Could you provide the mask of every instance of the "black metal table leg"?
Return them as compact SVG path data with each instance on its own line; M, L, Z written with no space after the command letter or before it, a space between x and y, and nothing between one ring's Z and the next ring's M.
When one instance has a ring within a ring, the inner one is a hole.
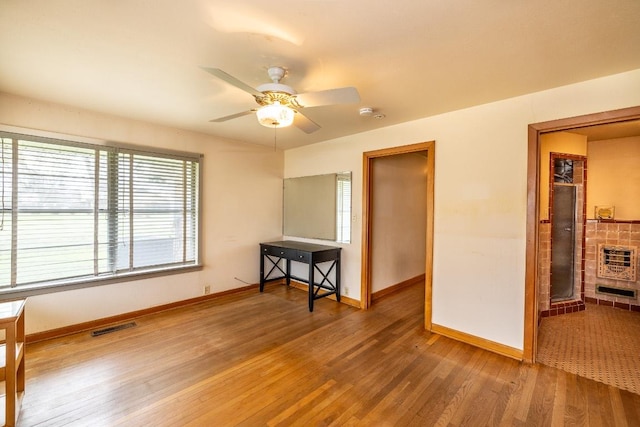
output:
M264 256L261 252L260 255L260 285L259 283L260 292L263 292L264 288L265 281L264 270Z
M313 257L312 255L309 265L309 293L308 297L309 311L313 313L314 303L314 266L315 268L314 261Z
M339 251L336 258L336 271L335 275L336 299L339 303L340 302L341 294L340 279L341 265L341 255Z

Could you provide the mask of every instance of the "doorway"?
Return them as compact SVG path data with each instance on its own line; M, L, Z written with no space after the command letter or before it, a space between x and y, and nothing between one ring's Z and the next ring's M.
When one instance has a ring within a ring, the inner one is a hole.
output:
M633 107L624 109L529 125L527 199L527 235L526 258L525 287L525 323L523 360L534 363L537 346L537 337L540 314L538 302L538 293L540 276L538 271L539 263L540 240L539 235L541 219L540 210L540 166L541 158L540 154L541 138L544 134L559 131L568 131L591 126L610 124L620 124L640 119L640 107Z
M431 329L432 270L433 262L433 211L434 187L435 141L367 152L363 153L363 224L361 294L361 308L368 309L371 305L372 300L373 236L373 212L374 206L373 199L374 191L373 166L376 159L410 153L424 153L426 157L426 205L425 232L424 271L425 293L424 323L427 330Z

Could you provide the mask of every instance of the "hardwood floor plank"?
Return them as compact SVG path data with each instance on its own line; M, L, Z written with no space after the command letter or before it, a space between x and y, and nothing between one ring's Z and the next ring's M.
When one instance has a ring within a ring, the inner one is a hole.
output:
M448 419L451 415L450 411L458 403L461 394L465 391L464 387L467 383L468 372L482 362L482 355L487 353L479 349L473 349L473 351L471 346L463 351L457 365L443 380L440 384L439 389L435 391L434 401L425 402L418 412L419 417L430 425L437 422L440 418L444 416Z
M565 422L577 425L585 425L588 421L588 401L586 398L587 393L584 392L585 383L583 384L582 379L575 374L565 373L566 386L565 407Z
M300 425L307 426L314 425L326 425L332 421L332 417L327 417L325 411L333 405L338 405L338 399L349 399L349 393L352 389L352 384L344 384L329 389L314 401L305 406L304 413L300 412L291 417L289 424L285 423L283 425L290 425L294 423Z
M412 392L400 406L402 413L395 414L394 418L399 416L397 424L402 425L407 425L419 420L425 422L429 422L425 417L433 416L437 418L436 414L441 414L440 410L432 411L426 411L427 402L438 405L444 409L447 392L450 391L446 379L454 375L455 364L452 360L442 359L438 365L418 382ZM464 344L459 343L450 354L452 357L456 357L463 353Z
M288 407L285 411L281 412L275 417L267 421L267 426L272 427L276 426L284 422L288 418L295 414L300 408L307 405L325 391L332 387L336 384L336 380L329 380L320 387L296 402L292 405Z
M559 373L556 381L555 388L553 406L553 411L551 421L551 425L563 425L565 422L566 388L566 375Z
M625 412L625 417L629 425L636 426L640 426L640 405L637 401L637 395L629 392L621 390L620 393L621 398ZM603 411L603 416L606 416L607 411Z
M457 390L436 422L436 425L447 425L451 424L458 425L465 416L465 414L462 410L466 403L470 402L469 396L474 396L482 382L484 376L475 374L482 371L483 367L486 365L489 354L485 352L478 352L478 358L469 365L463 381L461 385ZM457 415L460 419L456 419Z
M538 373L540 368L536 366L528 370L528 374L522 390L522 395L515 414L515 419L516 419L522 422L526 422L531 406L533 395L537 381Z
M400 372L389 380L368 402L367 409L362 411L358 414L365 424L379 424L388 418L388 411L393 411L400 399L400 397L409 385L414 372L421 362L418 358L414 358L410 363L408 359L400 364L405 365Z
M612 412L611 404L608 395L608 386L602 383L596 383L596 392L592 393L588 395L587 410L587 421L589 425L610 426L614 426L613 420L604 415Z
M625 413L624 406L620 394L620 390L611 386L609 389L610 398L610 402L612 407L614 425L617 427L628 427L628 423L625 417Z
M501 417L497 417L499 420L499 425L505 427L525 423L522 419L525 415L518 414L524 412L528 412L531 396L528 390L533 388L535 383L535 379L530 379L537 374L537 366L526 366L520 363L515 371L515 374L511 381L503 387L499 395L499 399L504 405L504 410ZM528 388L524 387L528 384Z
M451 419L450 423L456 425L468 425L472 424L483 425L489 425L494 406L498 403L495 397L496 392L491 387L502 366L502 356L495 354L487 354L487 359L475 380L473 381L468 394ZM471 374L470 378L475 378Z
M408 376L408 386L401 389L402 393L395 402L389 402L389 406L382 409L378 417L383 419L390 425L402 425L412 418L417 411L432 395L442 381L438 375L449 372L453 369L453 363L442 357L440 360L435 360L428 363L423 362L414 369ZM464 345L460 344L451 348L455 350L462 347Z
M541 425L550 425L552 417L553 408L553 404L555 397L557 376L565 373L557 370L549 370L543 369L538 372L537 379L533 394L531 400L526 422L531 423L538 423Z
M326 426L328 427L349 426L353 426L357 425L361 421L356 418L354 414L360 411L362 407L362 402L356 401L350 405L342 411L333 411L333 414L329 413L326 417L334 419ZM351 396L348 397L351 399Z

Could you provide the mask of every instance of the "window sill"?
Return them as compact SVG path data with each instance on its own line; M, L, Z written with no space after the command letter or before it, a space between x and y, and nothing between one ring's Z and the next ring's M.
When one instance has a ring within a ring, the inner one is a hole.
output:
M96 278L72 281L56 284L42 284L28 285L0 290L0 302L24 298L33 296L86 288L153 278L199 271L203 269L203 265L193 265L191 266L181 267L141 272L136 272L128 274L121 274L116 277L112 276L107 278Z

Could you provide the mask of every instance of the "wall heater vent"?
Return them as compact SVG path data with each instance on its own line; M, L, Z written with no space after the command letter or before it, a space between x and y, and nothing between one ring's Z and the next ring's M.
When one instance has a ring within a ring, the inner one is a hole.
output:
M637 263L637 247L610 246L612 245L599 244L597 276L603 278L616 279L614 280L636 281Z
M97 330L91 332L91 336L94 337L99 336L110 333L129 328L137 326L135 322L129 322L131 323L127 323L113 326Z
M627 289L601 285L596 285L596 292L600 294L614 295L624 297L631 298L635 299L637 295L637 291L634 289Z

